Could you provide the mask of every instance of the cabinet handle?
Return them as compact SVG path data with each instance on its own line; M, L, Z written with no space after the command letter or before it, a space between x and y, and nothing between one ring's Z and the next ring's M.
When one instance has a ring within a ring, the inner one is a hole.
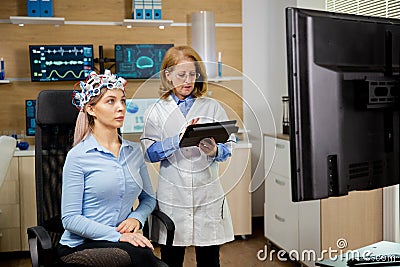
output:
M287 184L285 182L278 179L275 179L276 184L281 185L279 186L284 186Z
M0 238L3 237L3 233L1 231L0 234Z
M285 148L285 145L280 143L276 143L276 148L283 149Z
M281 217L276 214L274 216L276 220L280 221L281 222L285 222L285 219Z

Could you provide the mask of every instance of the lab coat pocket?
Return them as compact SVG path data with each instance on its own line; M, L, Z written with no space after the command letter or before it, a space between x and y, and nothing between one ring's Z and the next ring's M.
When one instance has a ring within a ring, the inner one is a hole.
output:
M207 214L205 218L204 225L205 229L207 229L207 235L209 240L220 240L223 235L224 237L224 218L223 220L224 212L225 198L221 198L209 204L208 205L207 210Z
M226 200L224 196L222 199L218 199L217 201L213 202L208 205L208 212L207 212L210 218L214 220L223 220L224 218L224 212Z

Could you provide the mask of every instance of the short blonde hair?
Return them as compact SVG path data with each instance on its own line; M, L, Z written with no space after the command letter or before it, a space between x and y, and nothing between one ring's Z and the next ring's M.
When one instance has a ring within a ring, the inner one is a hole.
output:
M196 68L196 72L200 73L200 79L195 81L193 93L193 97L199 97L204 96L207 92L208 88L207 83L207 76L206 72L205 67L200 56L192 47L188 46L174 46L169 49L166 53L161 66L160 79L161 77L160 98L165 100L172 92L174 88L173 84L166 77L166 71L170 72L174 70L179 61L184 59L189 60L194 62Z

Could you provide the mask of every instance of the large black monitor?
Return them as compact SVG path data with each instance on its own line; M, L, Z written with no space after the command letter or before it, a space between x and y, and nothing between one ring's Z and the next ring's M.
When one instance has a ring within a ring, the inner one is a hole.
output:
M161 64L166 52L169 48L173 47L173 44L115 44L115 58L116 74L122 77L129 79L139 79L158 78L161 68Z
M31 78L32 81L37 81L41 82L46 81L85 80L86 78L93 69L93 45L30 45L29 48L30 56Z
M290 131L292 201L313 200L348 194L350 190L369 190L397 184L400 180L399 133L400 124L399 117L399 81L400 39L400 20L333 13L294 8L286 8L287 33L287 48Z

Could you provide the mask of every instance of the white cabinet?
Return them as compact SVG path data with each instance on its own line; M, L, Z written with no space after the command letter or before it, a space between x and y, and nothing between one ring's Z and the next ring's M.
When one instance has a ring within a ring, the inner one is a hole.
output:
M274 173L270 173L267 178L266 183L266 190L267 190L265 202L265 215L267 219L265 222L265 234L269 240L287 251L298 249L298 207L297 203L291 203L290 198L290 180L286 177Z
M37 226L37 218L36 195L35 165L35 156L18 156L18 169L20 184L19 190L20 192L20 205L21 227L21 251L28 251L29 247L27 233L27 227Z
M19 251L21 243L20 238L20 211L19 188L18 165L18 159L13 158L10 165L9 169L3 184L0 190L0 251Z
M288 252L294 251L300 255L298 259L305 265L314 266L314 262L301 256L304 253L314 251L316 256L310 259L318 259L322 251L335 250L343 252L349 249L356 249L382 240L382 189L359 192L350 192L349 195L320 200L300 202L291 202L290 160L289 141L287 137L279 138L265 135L264 140L265 170L266 174L265 189L265 219L265 237L278 247ZM344 239L348 245L343 248L337 247L337 242Z
M36 211L35 188L34 159L33 155L28 157L13 157L13 158L4 182L0 190L0 252L21 251L25 251L29 250L26 231L27 227L36 225Z
M290 162L289 141L270 137L265 137L264 148L266 176L265 187L265 235L272 243L288 252L294 250L298 252L310 249L314 249L316 251L320 251L320 224L319 220L320 212L320 208L319 201L296 202L292 202L291 195ZM304 233L313 233L305 237Z
M249 190L249 186L251 181L251 144L245 144L241 145L239 143L234 150L231 158L224 162L219 163L220 180L227 196L226 198L229 206L233 224L234 234L238 236L251 235L252 233L251 217L252 218L251 194Z

